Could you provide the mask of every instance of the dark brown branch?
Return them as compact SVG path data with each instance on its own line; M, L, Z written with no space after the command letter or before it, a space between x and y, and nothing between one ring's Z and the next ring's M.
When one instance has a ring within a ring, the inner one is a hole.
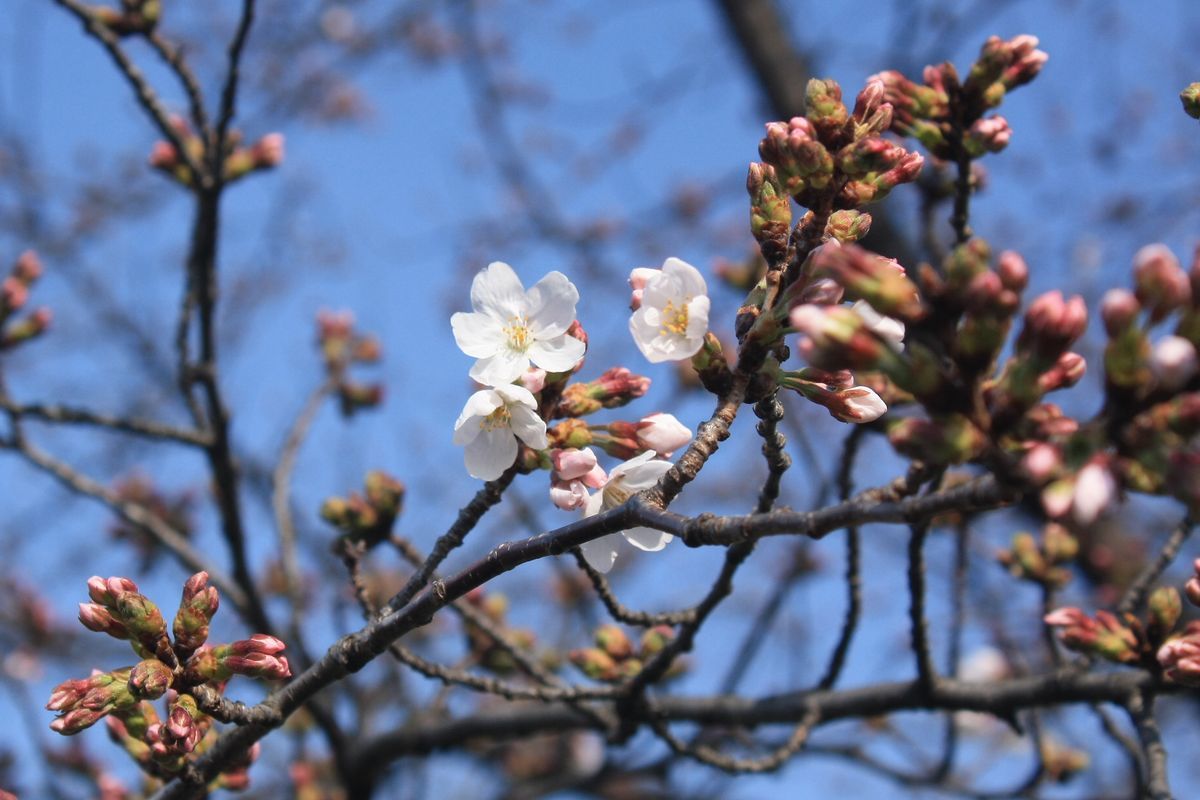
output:
M845 719L872 717L917 710L974 711L1010 718L1023 709L1102 701L1123 703L1131 692L1154 687L1153 678L1141 670L1128 670L1114 673L1094 674L1065 671L986 684L939 679L930 694L916 682L888 683L847 690L822 690L752 699L737 697L670 697L648 700L642 708L632 710L638 721L690 722L699 724L753 728L783 724L795 725L814 713L822 725ZM476 714L468 717L397 730L365 740L355 757L358 764L375 769L400 757L459 747L479 739L500 740L523 737L533 733L578 730L589 726L572 711L562 705L537 705ZM156 798L187 796L169 787Z
M1169 785L1166 766L1167 754L1154 712L1154 695L1144 691L1139 691L1132 694L1127 705L1129 713L1136 726L1145 761L1145 783L1143 789L1148 800L1171 800L1172 796Z

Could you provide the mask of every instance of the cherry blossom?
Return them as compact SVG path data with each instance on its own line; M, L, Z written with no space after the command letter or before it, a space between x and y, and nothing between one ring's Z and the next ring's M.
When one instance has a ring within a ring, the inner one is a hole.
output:
M631 333L640 351L652 363L689 359L701 349L707 329L710 305L705 281L697 269L684 261L674 257L666 259L661 270L636 269L631 278L636 308L629 323Z
M546 423L536 414L537 402L531 392L518 385L502 385L474 393L468 400L455 425L454 444L466 447L464 457L468 473L473 477L484 480L493 480L500 477L516 458L518 452L517 439L534 449L541 450L547 448Z
M656 453L647 451L613 468L603 489L588 498L584 516L592 516L619 506L638 492L653 487L672 466L670 462L655 459ZM636 548L651 552L661 550L673 539L672 535L646 527L635 527L616 534L611 534L583 544L581 550L588 564L601 573L607 573L615 562L621 543L621 537Z
M472 379L487 386L500 386L521 378L531 364L548 372L565 372L571 370L584 355L585 343L565 333L575 320L578 290L561 272L550 272L527 291L511 267L503 262L494 262L475 276L471 289L472 311L452 314L451 323L456 342L464 353L477 359L469 374Z

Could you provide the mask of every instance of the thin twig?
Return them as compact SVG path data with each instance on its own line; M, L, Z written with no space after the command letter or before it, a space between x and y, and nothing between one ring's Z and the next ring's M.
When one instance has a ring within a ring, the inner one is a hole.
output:
M0 408L20 417L55 423L88 425L110 429L151 439L163 440L196 446L207 446L209 440L203 433L149 420L126 418L63 405L34 403L18 404L5 397L0 399Z
M1154 696L1146 692L1138 692L1131 695L1127 703L1127 710L1137 729L1145 764L1145 782L1143 786L1146 797L1150 800L1171 800L1172 796L1169 784L1166 765L1167 755L1154 712Z
M1133 613L1144 602L1153 584L1162 574L1176 557L1184 543L1191 534L1195 524L1191 517L1184 517L1161 548L1156 558L1146 566L1124 593L1117 607L1118 614Z

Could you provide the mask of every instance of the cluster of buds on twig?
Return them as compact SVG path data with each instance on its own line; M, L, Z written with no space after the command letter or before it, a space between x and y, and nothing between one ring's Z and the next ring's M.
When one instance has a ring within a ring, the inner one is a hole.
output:
M37 255L31 249L18 256L9 273L0 284L0 353L41 335L50 325L52 318L50 309L41 307L17 320L12 318L27 305L30 291L34 283L41 277L42 267Z
M119 8L98 5L88 7L88 14L117 35L123 37L134 35L148 35L153 32L158 23L161 13L161 0L121 0Z
M173 142L158 139L153 145L148 160L150 166L162 172L184 186L191 187L196 183L188 164L188 157L194 163L202 163L206 152L206 144L203 138L193 130L187 120L178 115L172 115L169 121L171 126L186 152L186 157L181 154ZM251 145L242 145L240 132L234 131L229 134L228 149L223 165L222 179L225 184L234 182L255 172L273 169L283 162L285 155L285 140L282 133L275 132L264 135Z
M165 619L156 605L138 591L136 583L124 577L92 578L87 582L91 602L80 604L79 620L86 628L128 641L141 660L135 665L106 672L95 671L89 678L66 681L55 687L46 708L59 713L50 728L65 735L73 735L108 717L109 733L151 777L170 778L215 741L211 717L200 709L190 691L202 685L223 692L226 682L235 674L272 680L286 679L292 674L281 641L263 633L229 644L208 644L209 626L220 604L216 589L208 585L208 573L200 572L187 579L169 636ZM245 763L228 768L219 784L232 789L246 784ZM151 702L166 697L168 715L162 720Z
M1049 523L1043 527L1040 541L1028 532L1020 532L1014 535L1009 548L997 553L997 560L1015 577L1038 584L1048 589L1060 589L1071 580L1071 571L1065 567L1074 561L1079 551L1078 541L1070 531L1056 523Z
M891 129L901 135L916 138L937 158L956 161L960 153L972 158L1003 150L1011 137L1011 128L1002 116L983 117L987 111L999 106L1007 92L1034 79L1041 70L1049 56L1037 48L1037 37L1020 35L1006 41L994 36L986 41L976 62L971 66L965 81L960 80L957 70L949 63L925 67L922 84L917 84L896 71L885 71L873 77L884 84L886 101L892 106Z
M1182 613L1181 594L1173 587L1160 587L1151 593L1147 601L1147 614L1144 622L1132 614L1126 613L1120 616L1100 609L1091 618L1075 607L1059 608L1044 617L1045 624L1059 629L1059 638L1069 649L1096 656L1115 663L1149 665L1155 663L1155 659L1165 667L1177 659L1172 653L1184 651L1190 645L1184 644L1190 635L1200 635L1200 625L1190 624L1182 636L1168 638L1176 626ZM1171 643L1180 643L1173 651ZM1200 654L1200 644L1195 651Z
M465 598L467 602L474 606L504 634L509 643L523 651L530 651L536 643L536 635L529 629L510 626L507 621L509 602L506 596L497 592L486 592L480 587L468 593ZM468 622L465 627L468 649L475 661L482 667L500 675L510 675L518 666L507 648L481 628Z
M1194 512L1200 507L1200 454L1194 438L1200 430L1200 368L1196 362L1200 342L1200 258L1185 272L1170 250L1159 244L1142 248L1133 259L1133 291L1113 288L1102 299L1101 316L1108 341L1104 353L1105 418L1096 423L1048 436L1025 452L1021 465L1034 484L1042 488L1043 503L1050 515L1061 516L1070 511L1078 523L1087 524L1114 501L1120 489L1175 496ZM1067 353L1058 357L1055 368L1034 379L1043 384L1063 370L1068 385L1083 366L1074 366L1072 360L1083 361L1075 354ZM1162 325L1171 331L1152 344L1151 332Z
M360 335L354 331L354 316L350 311L334 312L322 310L317 313L317 343L320 349L328 379L335 384L342 414L347 417L360 410L376 407L382 403L384 391L381 383L362 383L349 378L347 374L353 364L375 364L381 359L381 347L377 338L370 335Z
M811 79L807 85L805 114L785 122L770 122L758 150L764 163L751 165L747 186L751 197L752 231L760 241L776 236L792 222L788 197L821 215L821 234L832 211L851 210L883 199L895 186L915 180L923 163L922 157L880 136L892 124L892 107L885 99L885 87L881 81L871 80L858 96L852 113L843 105L841 87L833 80ZM835 226L843 234L837 238L853 241L865 234L870 222L856 212L843 217Z
M343 536L353 541L361 541L371 546L387 538L391 533L395 521L402 509L406 489L403 483L384 472L376 470L366 473L363 494L352 491L348 497L331 497L322 504L320 511L321 517L340 531Z
M224 182L230 183L255 172L273 169L283 162L285 155L285 141L283 133L273 132L263 136L251 145L245 147L235 140L231 151L226 157L224 164Z
M638 674L647 662L665 648L675 637L675 629L666 625L658 625L645 630L636 648L622 628L614 624L605 624L596 629L594 637L595 646L571 651L567 658L588 678L599 682L616 683ZM677 662L668 672L666 678L674 677L681 673L683 666Z
M138 472L118 480L111 489L117 501L133 503L151 512L181 535L190 538L194 530L193 510L195 498L192 492L186 491L169 494L159 489L150 477ZM163 551L156 541L145 529L122 518L116 518L109 527L109 534L115 539L130 542L141 556L143 568L149 567Z
M1159 649L1156 655L1157 660L1168 680L1190 686L1200 686L1200 622L1194 621L1187 624L1182 632L1167 639ZM1185 585L1184 594L1191 605L1200 607L1200 559L1196 559L1193 563L1194 574ZM1178 604L1179 597L1176 592L1175 599Z

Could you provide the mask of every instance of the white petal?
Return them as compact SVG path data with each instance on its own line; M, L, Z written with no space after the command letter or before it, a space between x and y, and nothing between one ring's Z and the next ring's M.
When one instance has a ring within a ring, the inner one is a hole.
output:
M684 295L693 297L707 294L706 283L701 273L695 267L680 259L671 257L664 262L662 269L664 273L676 279L683 291Z
M648 280L642 295L642 306L651 306L657 308L664 308L668 302L678 305L685 300L682 282L674 276L659 272Z
M535 340L528 349L528 355L534 364L548 372L566 372L572 370L585 353L586 347L582 341L573 337L564 334L548 340Z
M622 484L623 488L629 491L639 491L650 488L656 485L661 477L674 466L669 462L661 460L649 460L644 463L636 465L626 470L624 480Z
M464 460L468 473L473 477L489 481L500 477L503 472L514 463L518 450L516 440L511 430L506 428L499 428L491 430L486 430L466 446Z
M516 352L506 347L496 352L492 357L479 359L469 372L469 376L474 380L487 386L497 387L509 384L520 377L529 366L529 359L526 354Z
M515 384L506 384L495 387L493 391L499 396L506 405L520 405L530 409L536 409L537 405L536 399L530 391L523 386Z
M502 405L502 399L496 392L489 390L483 390L473 393L466 403L455 424L454 444L459 445L466 444L477 436L480 429L479 420L486 417Z
M535 339L546 339L558 336L566 332L576 318L576 306L579 296L578 290L562 273L554 271L542 278L526 295L528 320Z
M710 308L710 299L704 295L693 299L688 305L688 321L686 337L689 341L698 338L702 340L708 329L708 320Z
M501 347L505 341L501 323L496 319L486 314L459 312L452 315L451 320L452 329L457 346L467 355L476 358L484 358L494 355Z
M512 430L520 440L530 447L536 450L544 450L549 446L546 436L546 423L532 410L520 405L510 406Z
M653 451L646 451L618 465L611 470L609 477L610 482L624 478L630 470L644 464L657 456Z
M669 360L660 354L654 344L658 338L658 326L650 323L647 319L647 313L650 309L644 305L630 317L629 328L633 339L638 348L646 359L653 363Z
M498 319L502 324L511 317L524 315L525 311L525 290L520 280L510 266L502 262L493 262L477 274L473 280L471 290L471 300L473 309Z
M606 573L610 571L616 559L618 551L617 546L619 539L615 533L584 543L580 547L583 555L588 564L597 572Z
M646 527L637 527L621 532L628 542L636 548L649 552L655 552L664 548L673 538L671 534L659 531Z

